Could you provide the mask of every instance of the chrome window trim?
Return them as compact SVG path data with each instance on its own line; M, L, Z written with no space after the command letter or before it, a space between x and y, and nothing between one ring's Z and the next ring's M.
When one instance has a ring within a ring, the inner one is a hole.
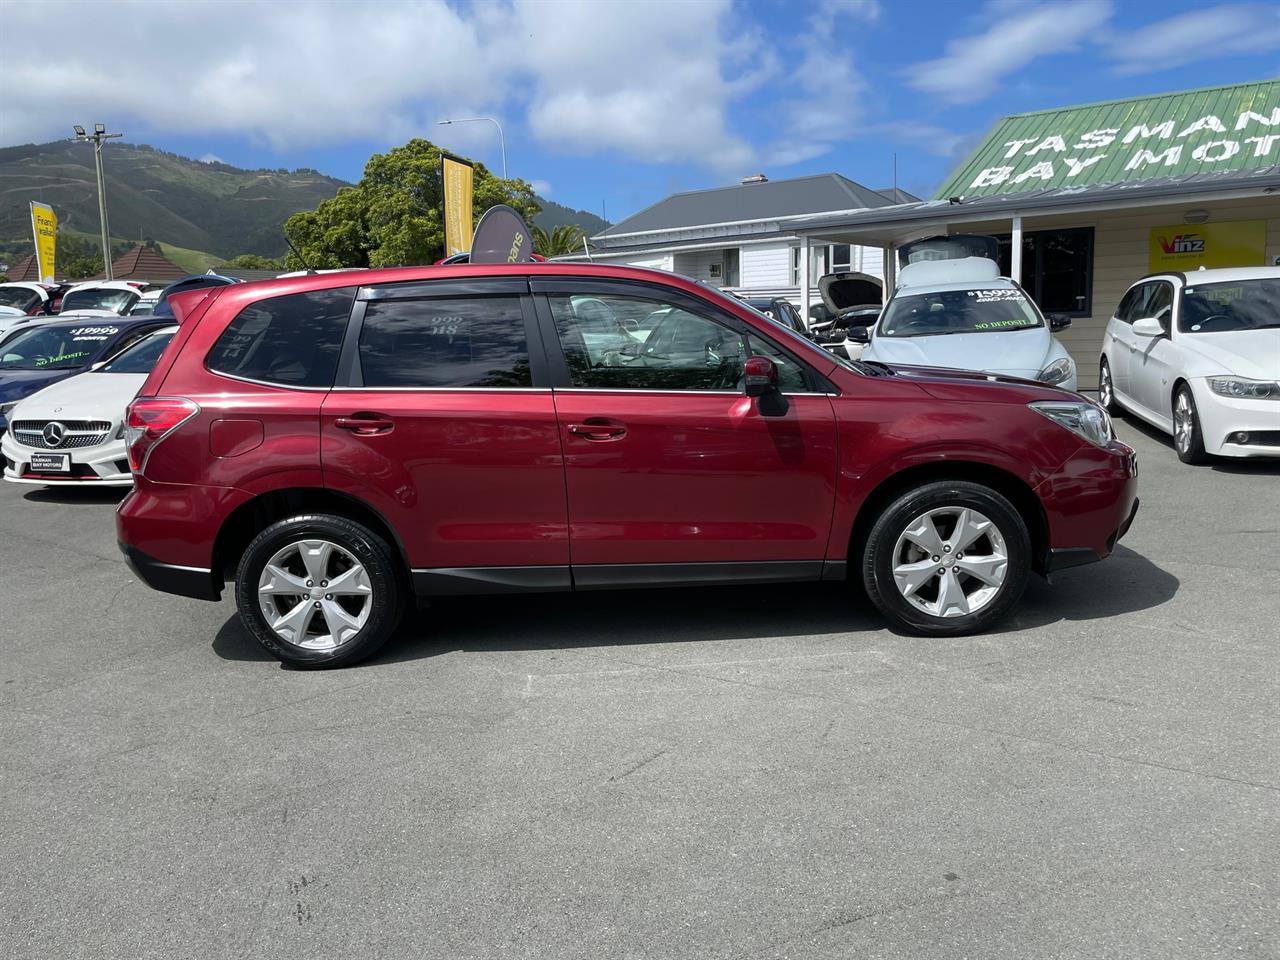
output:
M363 386L334 386L331 391L338 392L394 392L427 393L476 392L497 393L551 393L552 389L547 387L433 387L401 386L397 387Z
M314 386L294 385L255 379L218 371L211 368L206 364L204 368L210 375L236 381L285 390L320 391L327 392L335 388L331 385L323 386Z

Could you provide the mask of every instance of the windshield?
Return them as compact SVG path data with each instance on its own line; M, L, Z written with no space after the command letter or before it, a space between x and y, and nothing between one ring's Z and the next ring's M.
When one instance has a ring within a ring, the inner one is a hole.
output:
M140 297L134 290L114 289L91 289L70 292L63 299L60 311L68 313L78 310L99 310L122 314Z
M1209 284L1197 284L1184 288L1178 326L1180 332L1200 333L1229 332L1267 328L1280 328L1280 279L1259 279Z
M101 368L98 372L107 373L143 374L150 372L173 336L172 332L155 334L145 338L125 350Z
M995 287L951 290L911 295L895 296L887 308L878 333L890 337L904 337L997 332L1032 328L1043 326L1038 313L1021 291L1013 287Z
M110 325L96 326L57 326L41 326L20 334L5 342L0 352L0 370L59 370L76 369L91 364L119 332L119 328Z
M7 307L25 312L40 302L39 295L28 289L17 287L0 287L0 307Z

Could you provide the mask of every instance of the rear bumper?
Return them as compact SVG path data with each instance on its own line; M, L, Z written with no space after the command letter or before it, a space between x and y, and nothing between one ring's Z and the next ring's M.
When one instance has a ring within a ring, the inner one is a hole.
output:
M159 591L207 601L220 601L222 585L215 582L210 569L163 563L136 548L123 543L118 543L130 570L151 588Z

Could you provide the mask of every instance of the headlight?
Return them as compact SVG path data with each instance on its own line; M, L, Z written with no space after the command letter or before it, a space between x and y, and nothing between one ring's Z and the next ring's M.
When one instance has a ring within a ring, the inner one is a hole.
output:
M1085 440L1099 447L1105 447L1112 436L1111 419L1103 408L1089 401L1076 402L1070 401L1038 401L1028 404L1032 409Z
M18 401L11 402L0 404L0 417L7 418L13 409L18 405Z
M1280 383L1233 377L1218 377L1207 380L1211 391L1217 395L1243 399L1261 399L1280 400ZM0 406L0 414L4 408Z
M1068 358L1061 358L1046 366L1037 374L1036 379L1047 384L1055 384L1060 383L1070 378L1074 372L1074 362Z

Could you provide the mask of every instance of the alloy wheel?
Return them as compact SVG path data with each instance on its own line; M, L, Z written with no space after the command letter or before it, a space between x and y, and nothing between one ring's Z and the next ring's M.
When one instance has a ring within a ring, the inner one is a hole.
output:
M276 552L264 566L258 585L258 603L267 625L284 643L310 650L331 650L348 642L357 635L367 622L373 606L373 590L368 572L354 555L339 545L326 540L302 540L289 544Z
M1194 432L1194 412L1192 408L1190 398L1185 390L1180 390L1176 396L1174 414L1175 442L1179 451L1185 453L1191 448Z
M1008 572L1008 554L1005 541L996 524L979 511L965 507L941 507L922 514L908 524L896 543L893 556L893 577L899 593L916 608L934 617L950 618L973 614L987 606L1000 592Z
M1106 409L1110 410L1113 400L1113 390L1109 365L1104 361L1100 368L1099 389L1099 394L1101 405Z

